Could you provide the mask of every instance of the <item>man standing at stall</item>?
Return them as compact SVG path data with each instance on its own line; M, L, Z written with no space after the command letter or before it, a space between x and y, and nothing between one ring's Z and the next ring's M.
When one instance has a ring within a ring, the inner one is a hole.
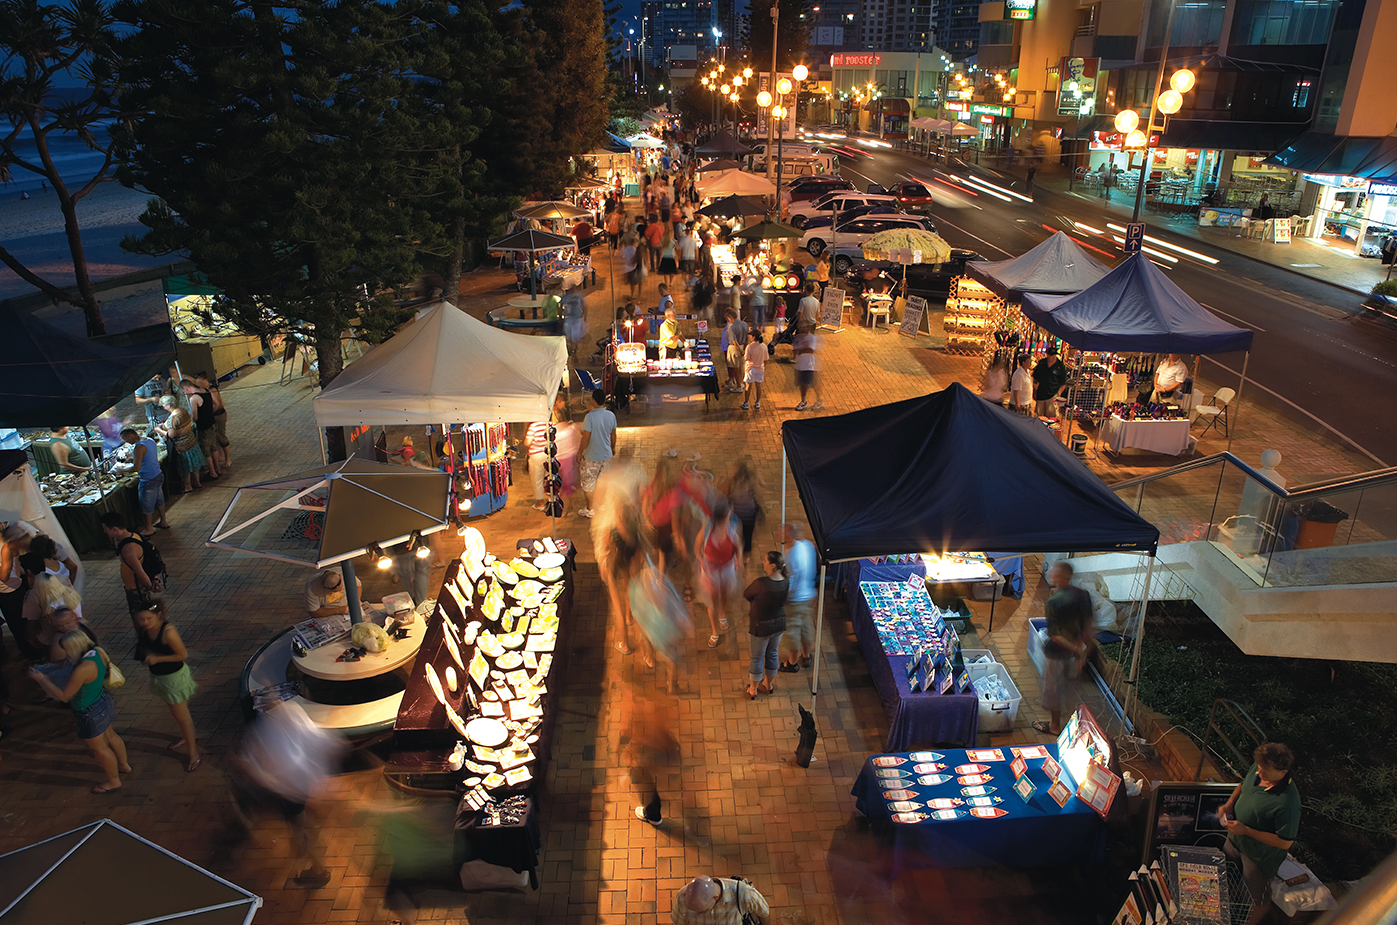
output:
M1053 418L1058 415L1054 400L1063 390L1067 383L1067 369L1058 356L1058 348L1054 345L1047 348L1047 355L1037 363L1032 372L1034 387L1033 397L1037 405L1037 414L1041 417Z
M153 535L156 528L168 529L166 518L166 500L164 496L164 474L160 464L157 443L153 437L142 438L134 428L126 428L121 431L121 438L125 443L133 445L133 459L138 475L138 499L144 518L144 529L141 534L147 538ZM158 514L158 523L152 520Z
M1055 589L1045 605L1047 639L1044 644L1043 705L1050 711L1051 723L1039 721L1033 723L1032 728L1039 733L1055 736L1062 730L1061 720L1068 677L1068 660L1076 658L1079 672L1086 660L1089 643L1088 630L1092 614L1090 599L1086 591L1071 584L1074 569L1065 561L1057 561L1048 570L1048 580Z
M205 390L212 402L214 419L215 443L221 458L220 470L230 469L230 444L227 435L227 412L217 382L209 377L207 372L196 372L195 380L201 389Z
M1254 903L1247 925L1256 925L1270 909L1268 884L1276 875L1298 833L1301 815L1301 798L1290 774L1294 755L1286 745L1266 742L1254 750L1252 767L1217 814L1229 833L1224 846L1224 854L1241 865L1244 881Z
M1178 354L1170 353L1156 368L1154 378L1154 393L1151 397L1152 402L1172 401L1176 400L1179 389L1188 377L1188 366L1183 363Z
M580 483L583 490L586 506L577 513L590 519L594 514L592 505L598 479L607 461L615 456L615 437L617 422L615 415L606 406L606 395L603 389L595 389L591 397L593 407L583 420L580 453Z

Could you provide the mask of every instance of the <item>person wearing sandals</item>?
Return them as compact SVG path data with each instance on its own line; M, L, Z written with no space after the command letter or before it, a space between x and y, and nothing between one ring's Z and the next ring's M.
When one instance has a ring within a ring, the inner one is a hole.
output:
M90 788L95 795L121 790L120 773L130 773L125 744L114 728L115 706L112 694L103 687L109 670L90 637L79 629L63 635L60 643L68 662L75 666L62 690L37 668L30 668L30 675L51 698L68 704L73 714L79 735L106 774L106 780Z
M755 699L757 693L774 693L779 663L779 644L786 626L785 605L789 589L789 583L783 556L779 551L773 550L766 553L763 563L764 575L754 580L743 592L744 598L749 601L749 633L751 637L749 670L750 680L746 690L750 699Z
M171 746L171 750L178 751L183 748L187 755L186 772L194 772L202 765L204 757L198 749L195 729L188 704L198 687L186 662L189 653L176 629L166 621L166 607L162 602L154 601L133 615L137 628L136 656L150 668L151 690L168 706L183 737Z
M813 614L817 589L818 561L813 543L803 538L799 524L787 523L782 527L782 543L789 574L790 588L786 604L787 626L783 636L781 672L798 672L800 667L810 667L813 649L814 625Z
M741 573L741 544L736 521L726 500L721 498L716 502L712 515L699 541L697 559L701 597L709 613L711 632L708 642L710 648L717 647L721 634L729 629L727 614L728 604L740 585Z

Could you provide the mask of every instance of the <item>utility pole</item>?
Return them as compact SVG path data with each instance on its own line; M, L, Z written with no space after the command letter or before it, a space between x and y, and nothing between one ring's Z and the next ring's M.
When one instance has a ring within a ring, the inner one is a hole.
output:
M772 64L769 78L768 91L774 97L776 92L779 20L779 0L771 0L771 17L773 25L773 37ZM768 130L766 149L767 176L769 180L772 175L773 161L771 157L774 130L773 117L769 107L767 114ZM777 214L780 215L780 192L779 187L780 177L778 172L776 179L777 187Z

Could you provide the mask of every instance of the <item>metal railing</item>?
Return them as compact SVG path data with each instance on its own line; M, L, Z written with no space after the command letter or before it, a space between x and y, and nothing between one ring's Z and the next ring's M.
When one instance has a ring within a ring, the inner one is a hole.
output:
M1238 773L1236 767L1229 765L1229 769L1240 777L1250 765L1251 759L1249 755L1241 751L1218 722L1218 711L1220 707L1235 721L1236 725L1252 739L1254 748L1263 744L1267 739L1266 734L1241 706L1234 701L1223 698L1218 698L1213 701L1205 734L1200 745L1200 756L1195 773L1194 782L1200 779L1208 751L1208 742L1214 732L1243 769Z
M1397 582L1397 467L1317 481L1287 490L1232 454L1224 452L1115 484L1112 489L1161 530L1161 544L1207 541L1221 547L1232 561L1259 586L1290 587Z

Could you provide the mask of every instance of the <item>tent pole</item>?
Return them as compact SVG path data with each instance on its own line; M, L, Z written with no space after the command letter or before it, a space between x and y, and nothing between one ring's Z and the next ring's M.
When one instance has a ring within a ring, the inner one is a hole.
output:
M817 599L817 623L815 644L812 665L812 677L811 691L812 695L818 694L818 678L821 655L822 630L827 564L821 563L819 589Z
M360 596L354 567L352 559L345 559L340 565L343 578L346 596L346 601L352 625L363 622Z
M104 498L106 493L101 477L101 469L100 460L94 460L91 467L91 471L99 492L99 498ZM86 423L83 428L84 436L89 446L91 442L91 436L89 428Z
M321 427L316 428L322 459L322 465L328 465L328 460L325 439L325 428Z
M536 279L534 270L535 266L535 255L532 249L529 253L529 276L531 301L537 301Z
M1237 412L1229 415L1228 428L1228 437L1227 452L1231 450L1234 428L1239 415L1241 395L1245 384L1250 355L1250 350L1245 355L1237 393L1234 397L1233 403Z
M1148 605L1151 580L1157 554L1151 552L1148 562L1142 589L1139 613L1135 632L1134 651L1132 657L1125 701L1123 708L1123 731L1126 724L1130 723L1129 714L1132 702L1136 700L1137 681L1144 633L1145 617Z
M787 452L783 445L782 466L781 493L781 524L784 526L787 522L787 473L788 467Z

